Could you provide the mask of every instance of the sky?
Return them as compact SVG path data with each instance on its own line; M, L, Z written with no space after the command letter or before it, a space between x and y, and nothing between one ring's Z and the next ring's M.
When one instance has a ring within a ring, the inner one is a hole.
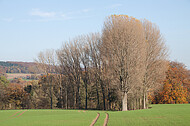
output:
M157 25L165 39L169 52L169 59L173 61L183 62L189 70L190 68L190 0L119 0L95 0L93 1L87 0L29 0L31 1L24 0L0 0L0 61L19 61L32 62L37 56L40 51L44 51L47 49L59 49L64 42L77 36L94 32L101 32L106 17L113 14L123 14L132 16L138 19L147 19Z

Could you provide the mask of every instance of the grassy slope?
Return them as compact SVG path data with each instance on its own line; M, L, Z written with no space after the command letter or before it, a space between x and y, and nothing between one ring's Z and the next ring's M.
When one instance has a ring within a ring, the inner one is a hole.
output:
M70 125L72 126L77 125L86 126L90 125L93 119L97 116L97 112L99 112L100 116L95 126L102 126L104 122L106 115L104 111L85 111L85 112L77 110L29 110L19 117L17 117L18 115L24 111L25 110L1 110L0 113L0 125L3 126L13 126L11 125L20 126L53 126L51 125L57 126L66 125L64 126ZM167 126L169 125L174 126L185 126L190 124L190 104L183 104L173 105L170 104L166 105L152 105L152 109L142 110L129 111L125 112L117 111L108 111L109 115L109 119L108 126L122 126L126 125L133 126ZM9 117L19 111L21 111L15 115L16 116ZM12 118L15 117L17 118Z
M166 104L162 105L152 105L152 109L144 110L139 110L124 112L109 112L110 118L108 124L110 126L121 126L125 125L134 126L170 126L168 125L175 126L185 126L190 125L190 104L172 104L174 105L169 104Z

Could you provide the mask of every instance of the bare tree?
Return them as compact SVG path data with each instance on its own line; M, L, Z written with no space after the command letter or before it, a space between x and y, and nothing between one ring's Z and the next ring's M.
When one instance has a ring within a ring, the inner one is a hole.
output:
M164 43L164 40L162 36L158 27L154 24L147 20L143 20L142 23L144 28L145 40L146 48L145 57L146 55L145 62L145 73L143 79L143 107L144 109L147 108L148 101L147 94L148 91L153 88L157 88L155 87L160 85L160 80L163 80L165 76L165 72L167 69L167 60L166 62L167 56L167 51L166 47Z
M101 36L99 33L93 33L95 34L91 34L88 38L89 47L90 53L89 51L90 55L90 58L91 68L92 66L91 70L91 74L94 75L93 80L94 80L95 88L96 88L97 108L100 108L100 94L99 87L101 88L103 97L103 106L105 110L105 96L104 87L102 71L103 70L102 65L103 65L102 62L102 58L100 50L100 47L102 43Z
M88 40L90 39L88 35L84 36L81 36L79 43L80 43L79 46L80 54L81 54L80 56L81 64L84 69L83 71L82 69L82 74L81 76L84 84L85 90L85 109L87 109L88 103L88 86L90 81L89 77L90 61L89 49Z
M72 78L71 77L71 71L70 73L72 66L71 68L72 62L71 58L70 60L70 56L69 47L67 43L65 44L64 44L60 50L57 50L57 54L58 60L59 69L58 70L62 77L59 79L61 79L60 81L65 83L61 83L61 90L62 94L66 95L65 96L65 100L64 100L61 97L62 101L62 107L63 105L63 101L66 101L65 102L65 107L67 110L68 104L68 79ZM74 102L73 104L73 108L75 106ZM66 81L63 81L64 80Z
M44 52L40 52L38 56L38 59L35 60L38 65L39 68L42 69L46 76L47 80L48 92L47 92L50 98L50 108L53 109L53 83L54 83L53 80L54 80L52 75L50 74L55 72L56 58L55 51L53 50L47 50Z
M69 80L72 80L74 84L72 88L73 88L73 95L75 98L75 102L73 104L74 107L77 108L75 107L81 108L80 88L81 74L81 65L80 56L81 54L79 48L79 42L80 38L76 38L74 39L68 43L64 45L63 46L57 53L58 55L59 62L62 66L63 70L67 76ZM76 94L75 92L76 90Z
M102 46L103 54L113 66L113 70L115 71L117 78L119 82L118 86L120 87L120 91L122 92L122 109L123 111L127 111L127 95L130 90L133 89L134 85L139 84L141 83L143 72L144 74L143 60L144 62L144 46L145 48L144 39L143 28L140 21L132 17L129 17L125 15L113 15L107 19L104 24L102 42L103 40Z

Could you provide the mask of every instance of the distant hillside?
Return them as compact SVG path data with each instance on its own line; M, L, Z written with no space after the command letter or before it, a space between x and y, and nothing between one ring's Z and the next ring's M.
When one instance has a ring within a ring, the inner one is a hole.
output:
M15 62L11 61L3 62L5 61L0 61L0 73L39 73L38 69L37 68L37 64L33 62Z

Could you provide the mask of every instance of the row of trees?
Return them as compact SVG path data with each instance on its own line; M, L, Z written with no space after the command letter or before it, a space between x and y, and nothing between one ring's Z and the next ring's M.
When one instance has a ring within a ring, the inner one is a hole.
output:
M40 53L36 61L45 74L40 80L40 84L38 89L43 95L36 93L36 97L44 96L44 98L48 98L50 108L58 107L63 108L75 108L79 109L83 108L106 109L117 109L125 111L129 109L144 109L148 107L148 94L149 90L157 87L164 78L167 64L166 60L167 56L167 53L164 41L158 27L147 20L143 20L141 21L126 15L112 15L105 20L103 29L101 34L97 33L93 33L86 35L80 36L63 44L61 48L55 51L49 50Z
M0 78L0 109L19 109L23 108L32 109L39 109L50 108L51 100L51 96L49 91L49 87L46 85L48 81L46 75L41 76L40 82L36 81L27 82L21 79L18 79L13 82L9 82L6 78L5 76L1 75ZM149 92L149 101L153 103L154 104L176 104L189 103L190 101L190 71L188 71L182 63L174 62L170 62L169 65L168 69L166 72L166 76L165 80L163 80L160 87L158 88L154 88L154 90ZM58 83L53 86L52 104L53 108L64 108L64 101L60 98L60 94L59 90L61 91L59 87ZM117 102L117 91L113 90L111 91L110 92L111 96L110 100L111 106L109 109L114 109L113 106L115 106L112 102ZM85 104L85 99L84 86L82 86L81 95L81 107L84 108L86 103ZM94 103L87 98L88 102L88 107L92 107L96 108L96 103ZM56 79L56 78L55 74L51 74L49 77ZM118 110L120 106L116 106L118 108L114 108ZM100 95L100 99L102 99L102 95ZM127 98L131 98L130 94ZM69 109L70 108L72 107L68 105ZM136 104L134 104L134 107L136 107ZM133 105L132 103L129 108ZM108 101L107 100L106 105ZM130 99L129 102L131 102Z

